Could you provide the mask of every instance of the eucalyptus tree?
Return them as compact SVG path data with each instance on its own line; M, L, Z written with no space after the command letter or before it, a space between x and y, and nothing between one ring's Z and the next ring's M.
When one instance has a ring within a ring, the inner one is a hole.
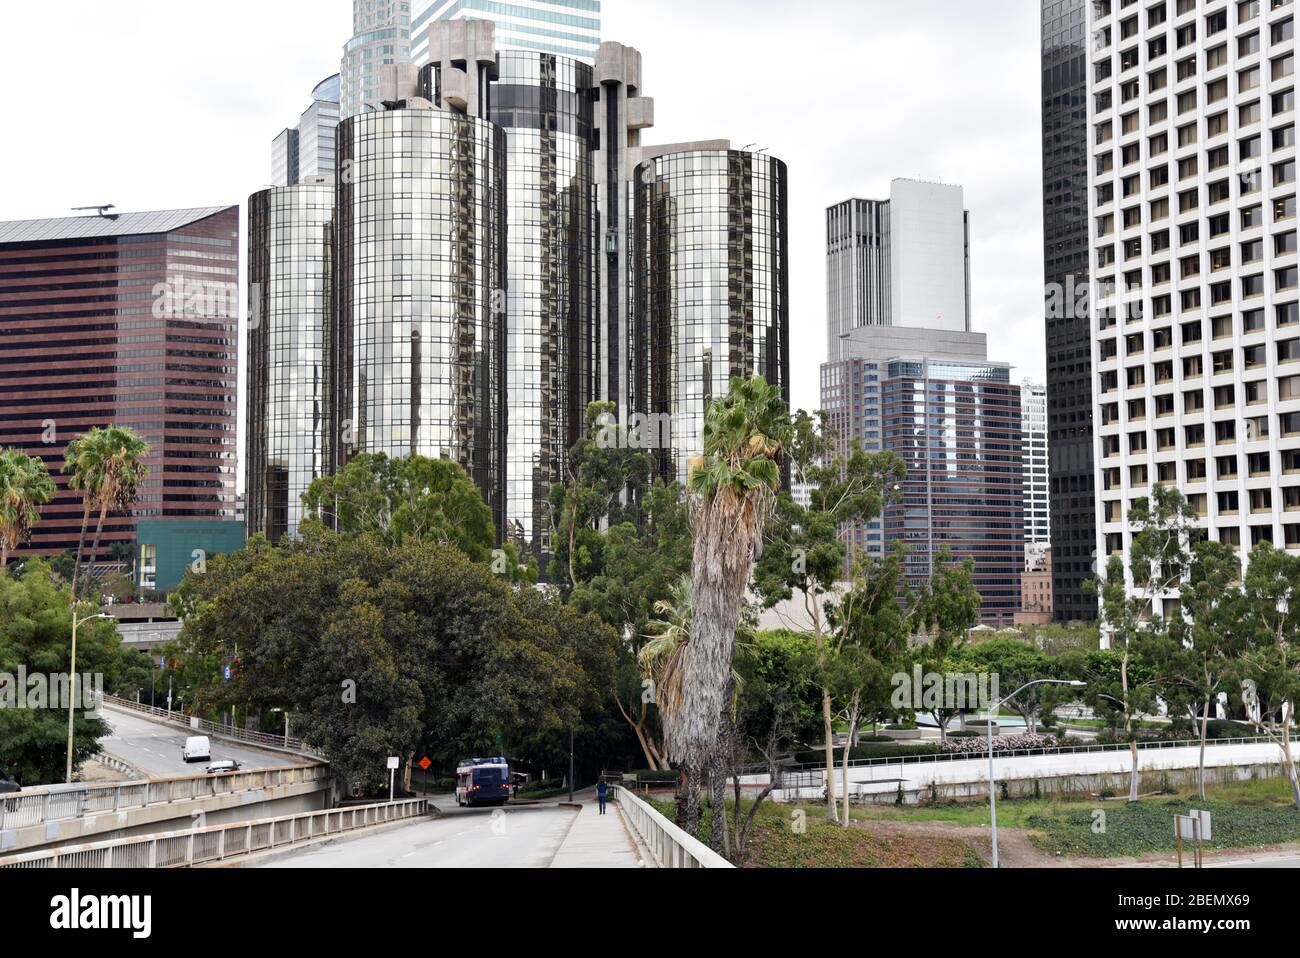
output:
M869 453L856 441L842 445L822 414L815 416L801 410L793 418L790 457L795 481L809 487L808 505L799 503L786 493L778 497L765 548L756 571L755 588L769 609L796 597L803 608L802 620L789 624L812 635L822 675L832 675L835 640L831 623L836 583L848 577L845 566L846 548L839 535L844 526L878 518L886 504L896 498L907 473L904 461L892 452ZM828 774L827 803L828 817L837 820L835 783L830 771L834 766L834 693L828 680L821 689L824 744Z

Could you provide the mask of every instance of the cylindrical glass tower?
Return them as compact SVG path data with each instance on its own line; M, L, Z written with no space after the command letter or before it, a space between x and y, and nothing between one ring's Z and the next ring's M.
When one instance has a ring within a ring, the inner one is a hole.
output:
M671 426L671 442L657 450L662 475L686 482L691 458L701 454L704 414L710 402L727 394L731 378L761 374L789 400L789 340L787 226L787 171L784 163L767 155L730 150L681 151L646 160L637 168L635 226L634 412L660 417Z
M334 435L339 438L339 465L356 453L381 452L395 458L417 455L460 462L481 489L501 530L504 510L505 186L505 134L497 125L473 117L436 110L396 110L359 114L339 126L338 249L339 414Z
M548 497L552 484L563 481L564 458L581 434L586 406L594 397L595 336L599 262L595 240L597 219L591 145L593 121L592 66L576 60L540 52L510 51L498 55L499 79L492 85L490 118L507 132L508 221L507 482L505 535L544 568L550 555Z
M313 479L330 472L330 337L332 306L332 244L335 197L332 182L265 190L250 196L248 277L251 312L248 353L247 517L248 533L265 533L272 542L297 534L303 511L301 498Z

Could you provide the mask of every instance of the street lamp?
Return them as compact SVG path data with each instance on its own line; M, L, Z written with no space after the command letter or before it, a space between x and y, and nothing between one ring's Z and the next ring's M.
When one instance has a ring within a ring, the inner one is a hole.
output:
M992 856L992 867L996 869L999 865L996 808L995 782L993 760L993 722L1002 705L1026 689L1039 684L1061 684L1076 688L1084 687L1086 683L1076 680L1039 679L1027 683L1001 699L990 707L989 713L990 717L986 720L988 749L989 795L991 822Z
M74 718L74 709L77 698L75 693L77 681L76 661L77 641L77 632L79 625L95 619L108 619L113 617L101 612L78 619L75 603L72 609L72 633L68 717L68 729L66 771L66 783L71 785L73 772Z

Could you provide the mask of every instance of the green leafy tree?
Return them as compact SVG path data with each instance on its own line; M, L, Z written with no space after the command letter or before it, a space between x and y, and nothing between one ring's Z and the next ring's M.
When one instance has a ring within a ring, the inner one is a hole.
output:
M1037 679L1065 677L1057 675L1057 663L1030 644L1015 638L996 638L989 641L967 646L960 653L960 661L971 671L998 675L999 688L1009 693ZM1027 733L1035 734L1041 718L1056 701L1053 692L1057 686L1041 684L1031 686L1005 702L1006 706L1025 719Z
M807 508L783 492L777 498L764 549L755 570L755 588L770 609L797 596L802 602L805 625L814 637L824 675L833 674L832 638L828 621L834 601L830 598L836 582L845 577L845 547L838 534L845 524L870 520L880 515L886 502L896 497L907 472L903 461L893 453L865 453L858 442L849 443L846 454L837 454L838 441L822 413L815 417L802 410L793 416L790 458L795 481L812 486ZM833 767L833 693L828 683L822 690L823 732L828 769ZM834 821L837 817L834 781L830 779L827 790L828 816Z
M1300 557L1293 556L1266 543L1260 543L1252 552L1245 578L1244 603L1249 612L1246 650L1242 656L1243 676L1255 685L1247 690L1247 706L1254 705L1257 700L1266 700L1277 707L1281 721L1264 725L1265 733L1280 747L1282 766L1291 784L1296 807L1300 811L1300 783L1291 742L1296 702L1300 702Z
M593 616L583 616L531 588L514 585L452 545L410 539L390 546L378 532L344 536L311 524L301 540L277 548L256 536L243 551L211 559L205 574L188 574L175 602L186 614L173 654L183 674L195 676L185 695L199 708L290 709L298 735L325 750L342 784L374 793L386 788L385 756L405 756L407 775L418 750L427 749L444 761L490 749L521 757L516 748L545 734L574 731L608 694L617 653L617 635ZM222 682L223 665L234 664L233 680Z
M491 511L478 488L458 463L419 456L393 459L381 453L359 455L334 474L314 480L302 498L310 516L348 536L374 532L392 547L415 541L455 546L473 561L484 564L497 563L499 572L516 581L536 581L536 567L520 569L517 546L510 544L500 553L496 552L497 538Z
M55 494L56 486L42 461L16 450L10 449L0 453L0 575L6 575L9 554L27 540L33 527L40 519L39 507L50 502Z
M1120 673L1117 697L1112 690L1103 691L1093 682L1089 690L1094 698L1104 695L1120 704L1124 721L1124 734L1130 745L1131 767L1129 801L1138 800L1139 776L1139 754L1136 728L1139 717L1153 709L1161 681L1152 659L1167 638L1172 622L1179 616L1178 603L1184 584L1191 574L1194 513L1181 493L1171 487L1157 485L1150 496L1137 499L1128 514L1131 536L1127 571L1122 556L1111 555L1103 579L1093 586L1101 597L1102 627L1119 653ZM1168 621L1164 616L1168 607L1175 611ZM1146 677L1140 682L1135 679L1138 670Z
M52 575L47 563L34 559L26 562L20 577L0 576L0 673L17 678L22 669L29 676L62 677L71 675L72 602L70 589ZM43 707L16 708L20 694L32 705L23 690L0 679L0 766L29 787L64 781L67 743L67 704L46 700ZM128 695L147 680L149 659L138 651L125 649L111 621L93 619L78 628L77 675L102 676L105 692ZM110 731L103 718L91 718L85 709L74 709L74 769L100 752L99 740ZM85 686L78 680L78 693Z

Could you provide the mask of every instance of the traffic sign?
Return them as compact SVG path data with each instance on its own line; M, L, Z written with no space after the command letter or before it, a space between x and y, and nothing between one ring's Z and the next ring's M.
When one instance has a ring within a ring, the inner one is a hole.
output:
M389 757L387 761L387 767L391 770L396 770L400 768L400 757Z
M433 764L430 759L426 756L420 760L419 765L424 771L428 771L428 770Z

